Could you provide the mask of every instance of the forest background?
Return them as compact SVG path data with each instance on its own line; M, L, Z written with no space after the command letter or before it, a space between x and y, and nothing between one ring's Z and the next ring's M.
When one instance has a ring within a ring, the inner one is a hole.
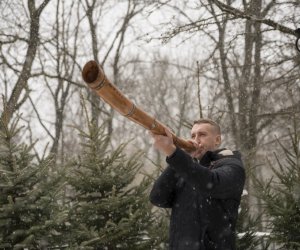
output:
M152 149L147 131L123 117L88 89L81 76L83 65L90 60L95 60L103 67L108 78L131 100L142 109L170 127L179 136L188 138L192 122L201 117L212 118L221 124L223 136L223 147L241 151L247 172L247 176L238 229L239 249L298 249L300 245L300 168L299 164L300 84L299 72L300 54L295 48L296 30L300 25L300 1L274 0L231 1L205 0L192 1L154 0L81 0L75 1L43 0L11 1L2 0L0 19L0 93L1 131L0 158L1 198L0 239L2 248L13 249L35 248L106 249L165 249L167 240L167 224L169 211L156 211L146 199L153 180L165 165L164 157Z

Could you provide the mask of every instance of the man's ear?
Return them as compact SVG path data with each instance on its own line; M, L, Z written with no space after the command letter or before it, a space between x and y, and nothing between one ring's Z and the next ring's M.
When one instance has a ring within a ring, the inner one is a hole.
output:
M221 135L217 135L216 137L215 144L218 148L221 144Z

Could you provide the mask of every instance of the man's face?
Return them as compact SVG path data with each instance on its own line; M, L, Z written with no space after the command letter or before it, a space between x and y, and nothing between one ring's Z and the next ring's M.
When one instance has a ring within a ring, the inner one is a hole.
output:
M221 136L217 131L211 124L207 123L204 123L200 124L196 124L192 127L191 134L191 139L195 142L200 146L200 149L196 151L193 155L193 157L201 159L204 154L208 151L212 151L216 150L219 146L221 142Z

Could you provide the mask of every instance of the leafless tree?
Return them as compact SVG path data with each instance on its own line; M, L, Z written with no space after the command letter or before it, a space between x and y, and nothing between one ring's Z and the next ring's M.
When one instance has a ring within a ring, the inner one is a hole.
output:
M6 53L1 53L2 62L3 66L10 68L14 73L18 75L10 96L6 96L4 101L7 107L1 115L1 119L5 119L8 123L11 119L15 111L25 102L28 97L29 90L28 81L30 79L32 66L35 58L39 43L40 16L45 8L48 4L50 0L46 0L42 2L39 6L36 6L36 2L33 0L28 0L27 5L29 13L28 18L29 19L24 22L29 24L29 31L24 37L20 37L17 32L10 34L11 33L6 34L6 30L4 30L0 33L4 40L1 43L1 49L3 50L4 45L13 47L14 46L19 46L15 44L26 43L26 53L22 59L23 63L18 63L19 60L16 60L16 63L11 62L7 57ZM15 3L7 1L2 4L7 11L14 15L15 20L19 25L23 26L20 19L19 20L18 12L14 10ZM25 90L25 95L22 96L22 94Z

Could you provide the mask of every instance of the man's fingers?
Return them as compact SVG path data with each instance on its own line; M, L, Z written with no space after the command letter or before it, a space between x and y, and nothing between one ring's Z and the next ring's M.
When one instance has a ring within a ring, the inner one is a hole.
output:
M172 138L173 138L171 131L167 128L165 128L165 132L167 136L167 137Z
M163 143L164 144L168 144L173 143L173 137L171 131L167 128L165 128L165 131L166 135L162 135L156 134L149 130L149 135L152 137L154 145L155 147L155 145Z

